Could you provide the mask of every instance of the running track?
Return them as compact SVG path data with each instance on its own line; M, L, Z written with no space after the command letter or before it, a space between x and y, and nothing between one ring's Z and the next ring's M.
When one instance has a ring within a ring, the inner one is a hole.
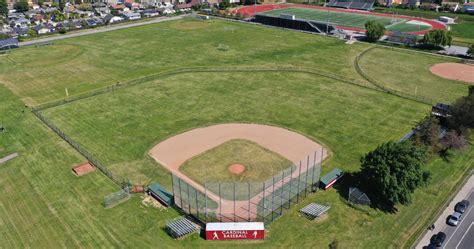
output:
M300 4L263 4L265 5L249 6L245 6L237 9L233 12L249 17L254 15L254 11L258 13L278 9L294 7L307 8L326 10L337 12L343 12L360 14L365 15L369 15L387 17L394 18L401 18L411 20L422 21L431 25L432 29L428 30L413 32L407 32L413 34L422 35L431 30L438 29L445 29L445 26L437 21L419 18L408 16L387 14L381 13L376 13L364 11L356 10L335 8L316 6L312 6ZM365 30L356 28L342 26L338 26L338 28L348 30L365 32Z

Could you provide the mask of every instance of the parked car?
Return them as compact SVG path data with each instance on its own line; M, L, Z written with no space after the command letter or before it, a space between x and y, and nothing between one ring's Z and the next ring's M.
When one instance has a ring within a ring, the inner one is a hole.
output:
M446 238L446 234L442 232L438 232L438 233L432 236L430 240L431 244L437 247L441 247L444 242Z
M465 200L461 200L463 201L459 202L456 204L454 209L456 213L457 212L463 214L468 208L470 204L469 201Z
M462 213L456 212L452 214L449 218L447 223L450 225L455 226L457 226L461 218Z

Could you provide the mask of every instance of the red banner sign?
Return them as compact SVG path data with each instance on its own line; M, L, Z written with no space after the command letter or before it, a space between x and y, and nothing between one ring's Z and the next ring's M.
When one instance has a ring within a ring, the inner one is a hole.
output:
M218 231L206 230L206 240L263 240L264 238L264 230L226 230Z

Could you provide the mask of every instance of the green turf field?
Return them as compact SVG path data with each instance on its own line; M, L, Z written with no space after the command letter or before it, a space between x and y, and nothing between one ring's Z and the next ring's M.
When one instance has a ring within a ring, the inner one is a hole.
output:
M110 32L59 41L51 46L14 49L6 56L0 56L0 114L8 132L0 134L0 147L9 152L19 152L21 156L0 166L0 248L92 248L105 247L142 248L188 248L219 247L248 248L249 243L230 242L210 243L195 235L182 240L173 240L162 230L167 220L180 215L172 209L162 210L144 206L139 195L111 209L104 209L101 203L104 196L119 189L99 171L77 178L71 171L72 166L85 160L27 111L23 113L24 104L36 104L64 97L65 87L72 95L174 68L241 65L257 67L298 66L313 68L356 81L365 82L354 68L354 58L369 46L364 44L347 45L336 39L224 21L201 22L190 19ZM383 141L400 138L418 120L428 112L429 106L330 78L305 73L283 72L216 72L210 73L189 73L170 76L46 110L45 114L114 171L130 176L139 182L158 181L168 188L171 184L168 173L147 156L147 152L153 145L170 136L207 124L230 122L254 122L276 125L292 129L323 143L332 151L332 157L324 165L323 173L335 167L351 171L359 169L359 157ZM407 206L397 206L398 212L390 215L377 210L360 211L345 204L344 190L337 188L312 194L268 227L269 232L265 242L250 243L254 248L326 248L331 241L337 240L342 248L393 248L408 247L418 233L426 229L429 216L445 200L467 170L473 167L474 150L471 146L467 151L456 153L449 162L435 158L427 167L433 177L429 185L416 191L413 203ZM332 203L328 219L318 224L301 218L297 210L310 202ZM426 66L415 72L398 64L399 71L390 71L388 84L398 87L401 83L393 80L411 72L414 84L426 85ZM465 93L455 84L436 77L429 79L452 98ZM375 68L387 58L373 55L374 65L362 65L373 76L384 81L388 71ZM446 60L414 53L409 57L413 64L429 65ZM434 89L424 93L435 98L446 98ZM219 44L230 46L228 52L217 49Z
M362 29L365 29L365 23L370 20L373 20L383 24L389 31L412 32L427 30L432 27L429 25L418 25L409 23L409 19L394 18L379 16L333 11L326 11L318 9L302 8L285 8L264 12L264 15L274 16L278 17L282 14L288 14L295 15L296 18L323 22L329 22L339 26Z

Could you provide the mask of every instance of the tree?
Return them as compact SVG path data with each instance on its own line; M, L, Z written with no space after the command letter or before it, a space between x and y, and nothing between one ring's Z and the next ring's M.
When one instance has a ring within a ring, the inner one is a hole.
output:
M384 25L378 22L371 20L370 20L365 23L366 35L366 36L368 40L373 42L378 40L383 36L385 32L385 28Z
M66 18L64 14L60 11L59 10L55 10L53 13L53 15L52 19L56 22L61 22L65 20Z
M0 33L0 40L2 40L10 38L10 36L6 34L2 33Z
M474 93L474 88L469 88L470 95L462 97L455 101L455 103L451 105L451 109L452 115L448 119L449 124L451 128L455 129L460 132L465 132L469 129L474 128L474 94L471 93L472 90Z
M460 149L464 148L467 144L467 142L464 136L455 131L450 131L446 133L446 134L443 138L441 142L442 142L446 150L451 149Z
M467 55L471 57L474 57L474 44L471 44L469 47L468 52L467 50Z
M31 29L27 31L28 38L29 37L36 37L38 34L33 30Z
M7 2L6 4L6 0L0 0L0 15L6 17L8 17L8 11L9 13Z
M369 185L367 189L371 189L374 197L384 203L392 205L399 203L406 204L411 201L411 195L417 187L421 186L426 184L429 178L429 173L422 170L422 166L426 158L426 152L408 141L403 142L388 142L381 145L371 152L365 155L361 160L361 177L364 182Z
M452 40L452 36L450 31L442 30L432 30L427 33L423 36L422 43L426 45L434 47L447 46L451 46Z
M226 9L230 7L230 1L228 0L221 0L223 1L219 4L219 8L222 9Z
M422 145L427 146L431 148L432 152L436 153L442 150L440 142L439 135L441 131L441 126L439 125L439 121L436 117L432 116L427 116L417 124L416 128L416 132L413 139L416 145Z
M28 3L26 0L21 0L17 2L14 5L14 9L15 9L19 12L23 12L28 11L29 8Z

